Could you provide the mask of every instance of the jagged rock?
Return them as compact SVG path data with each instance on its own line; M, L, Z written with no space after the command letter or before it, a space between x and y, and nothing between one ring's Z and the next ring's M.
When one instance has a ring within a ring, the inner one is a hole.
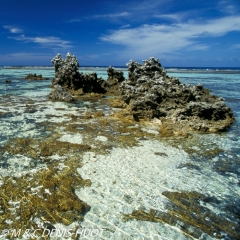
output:
M119 84L125 80L124 75L122 71L116 71L113 67L109 66L107 71L108 75L108 83L110 88L113 89L113 88L116 89L119 85Z
M166 72L164 68L161 65L158 59L152 57L148 60L143 60L144 64L145 65L142 65L134 61L130 60L130 61L131 62L127 63L128 69L128 78L131 82L135 83L138 79L141 82L143 82L147 80L147 78L154 78L164 76L162 77L166 76Z
M42 77L41 73L40 75L38 75L29 73L24 79L29 80L47 80L50 78L46 78Z
M77 90L82 89L84 93L92 93L90 92L99 93L105 93L108 86L108 83L104 80L102 78L98 78L96 73L85 74L79 72L79 64L77 59L74 55L70 55L70 53L68 53L65 60L62 58L60 54L59 54L52 59L52 63L55 68L55 79L52 80L52 84L53 86L57 84L67 89L72 90L79 91Z
M53 101L62 101L69 102L74 101L74 99L72 95L59 85L55 85L54 88L54 90L50 93L49 98Z
M234 121L234 117L230 108L226 106L223 99L213 95L211 95L209 90L205 88L200 84L193 86L181 83L177 78L168 77L165 70L161 65L158 59L150 58L149 60L145 60L143 65L133 61L128 62L128 79L123 81L119 86L119 92L123 101L128 105L131 113L135 120L158 118L162 118L171 122L189 126L190 127L195 130L207 132L208 131L216 132L226 130Z

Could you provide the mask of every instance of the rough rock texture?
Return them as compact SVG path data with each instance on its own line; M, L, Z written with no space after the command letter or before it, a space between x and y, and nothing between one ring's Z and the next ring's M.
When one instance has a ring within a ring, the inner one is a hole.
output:
M69 102L74 101L74 99L72 95L67 91L59 85L57 84L58 85L54 85L54 90L50 93L49 98L53 101L62 101Z
M174 132L188 131L189 129L204 132L216 132L226 130L234 121L234 117L230 108L224 103L224 99L210 94L209 90L205 88L200 84L192 86L188 84L181 83L179 79L167 76L165 69L162 67L158 59L152 58L148 60L144 60L144 64L140 64L131 60L128 64L128 79L125 79L122 71L117 71L111 67L108 68L108 81L98 78L96 73L85 74L78 71L79 67L78 59L68 53L65 60L59 54L53 58L52 63L55 68L55 74L56 78L52 80L52 86L57 85L49 97L53 100L72 101L73 99L72 95L81 95L87 93L95 94L110 93L119 93L121 98L117 98L111 103L115 106L124 107L123 112L118 112L116 116L132 119L138 120L150 120L154 118L158 119L162 125L162 133L166 135L171 135L170 131Z
M65 60L62 58L60 54L59 54L52 59L52 63L55 68L55 79L52 80L52 84L53 86L57 84L67 89L72 90L76 90L76 91L80 89L85 93L92 93L90 92L99 93L104 93L106 92L107 82L102 79L103 78L98 78L96 73L85 74L79 72L79 65L78 61L75 56L68 53Z
M158 59L150 58L149 60L145 60L143 65L133 61L128 62L128 70L129 78L120 84L119 89L123 101L127 104L129 109L135 120L158 118L173 123L177 123L183 126L187 124L192 129L205 132L214 132L226 130L234 121L234 117L230 108L224 103L224 99L210 94L208 89L205 88L200 84L192 86L188 84L183 84L176 78L168 77L165 70L161 65Z
M112 89L117 89L120 83L124 81L125 79L122 71L117 71L112 67L110 66L107 71L108 75L108 80L109 88Z
M50 78L46 78L42 77L41 73L40 75L38 75L29 73L24 79L29 80L47 80Z

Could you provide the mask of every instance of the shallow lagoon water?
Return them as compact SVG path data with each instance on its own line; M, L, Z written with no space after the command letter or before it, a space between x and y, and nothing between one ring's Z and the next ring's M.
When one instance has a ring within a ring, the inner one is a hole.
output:
M147 141L145 142L139 138L137 147L129 145L125 150L115 142L110 144L107 156L92 150L82 154L83 167L77 169L84 178L89 178L92 182L92 187L76 190L77 195L92 207L90 212L86 214L82 226L89 227L95 226L110 229L105 231L103 239L192 239L194 235L188 235L180 225L137 220L122 221L120 216L128 214L137 209L141 209L147 212L151 209L166 212L166 206L171 204L160 194L165 191L189 192L196 191L209 196L210 201L199 204L206 207L223 219L229 219L236 224L239 224L240 218L240 110L239 102L240 82L240 73L231 74L223 73L192 72L187 70L168 73L172 76L177 77L184 83L194 84L201 83L213 93L226 99L227 105L233 109L236 121L226 133L199 135L195 133L191 139L162 138L157 134L157 130L154 126L146 131L147 126L141 129ZM75 104L55 102L50 102L47 97L51 90L50 86L51 80L54 76L54 69L0 69L0 142L1 148L9 143L13 147L18 145L12 140L17 138L21 139L30 138L39 141L52 137L75 144L88 143L94 150L100 146L108 148L107 142L114 141L114 136L119 136L119 132L112 132L111 125L105 129L94 124L94 120L88 121L88 126L84 125L84 117L87 112L102 111L107 115L115 111L106 104L103 106L100 101L89 102L79 101ZM16 154L6 149L0 153L1 176L21 176L29 171L37 171L47 167L46 163L37 159L20 149ZM50 78L50 80L38 81L22 80L29 73L36 73ZM72 121L73 116L78 116L79 120L74 123L77 127L75 133L67 130L65 125ZM215 235L210 235L204 232L201 239L212 239ZM97 75L107 79L106 71L97 71ZM235 239L234 235L230 236L223 232L222 239ZM123 169L119 169L119 163L108 163L117 159ZM53 159L60 159L65 156L54 155ZM12 80L7 85L4 80ZM83 72L92 72L92 68ZM163 148L169 160L162 152ZM123 136L128 136L127 130ZM84 134L88 129L89 135ZM183 226L187 229L189 225ZM161 160L161 164L157 162Z

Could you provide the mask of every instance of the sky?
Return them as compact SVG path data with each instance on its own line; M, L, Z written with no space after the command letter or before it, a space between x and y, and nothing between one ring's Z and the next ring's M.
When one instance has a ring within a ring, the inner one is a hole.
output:
M59 52L64 58L68 52L76 56L81 66L124 66L131 60L140 62L151 57L158 58L164 67L240 67L240 0L126 0L84 0L1 0L0 9L0 66L25 66L51 66L51 59Z

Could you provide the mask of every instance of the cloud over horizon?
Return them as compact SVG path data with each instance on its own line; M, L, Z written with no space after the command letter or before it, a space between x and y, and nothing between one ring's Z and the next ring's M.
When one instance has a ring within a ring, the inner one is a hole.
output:
M36 51L55 54L57 52L64 54L69 51L83 60L85 65L123 65L130 59L141 60L153 56L163 60L163 64L174 65L205 64L218 65L218 59L222 59L221 65L232 66L239 66L239 61L232 61L228 59L239 59L240 52L240 2L235 0L194 1L154 0L117 0L110 3L106 1L74 1L74 4L70 4L66 1L58 1L57 7L53 0L49 0L47 3L39 2L37 12L35 3L24 0L16 3L17 8L12 8L11 1L2 1L0 18L2 28L0 41L1 45L1 54L8 54L19 52L31 53Z
M234 31L240 31L240 16L228 16L200 22L195 22L194 20L190 20L187 22L167 25L165 24L147 24L134 28L120 29L111 31L111 32L100 37L100 40L108 43L122 45L126 48L123 54L129 54L138 58L143 58L150 55L158 55L166 53L172 53L185 48L189 48L191 50L203 50L211 47L202 40L210 38L220 37Z
M12 36L8 38L10 38L19 41L27 43L31 42L32 43L40 44L42 47L49 48L60 48L67 49L72 47L71 42L69 41L63 40L57 37L52 36L42 37L27 37L23 34L18 36Z

